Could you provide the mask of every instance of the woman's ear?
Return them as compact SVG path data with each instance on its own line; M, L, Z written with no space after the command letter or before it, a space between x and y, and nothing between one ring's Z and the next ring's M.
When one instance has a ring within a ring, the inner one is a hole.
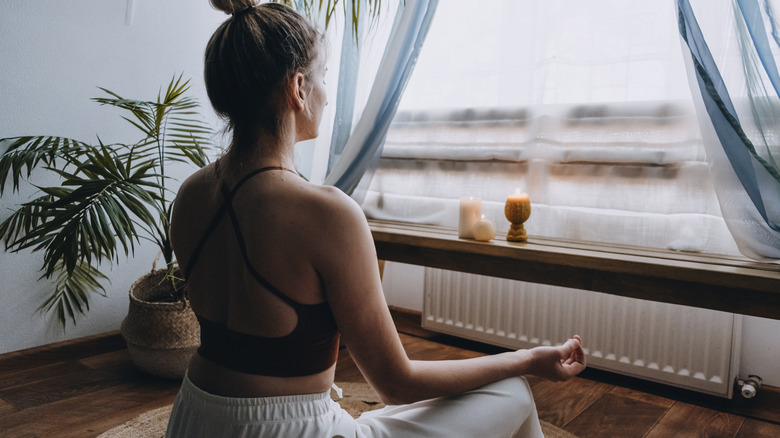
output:
M294 110L303 111L305 107L306 93L305 86L305 79L303 73L297 72L290 81L290 94L289 92L291 106Z

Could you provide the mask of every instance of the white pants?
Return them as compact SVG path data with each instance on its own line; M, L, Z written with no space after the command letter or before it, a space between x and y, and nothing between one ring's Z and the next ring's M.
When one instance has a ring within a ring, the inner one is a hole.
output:
M168 438L227 437L420 437L543 437L531 391L525 379L520 377L503 380L462 394L423 401L406 405L390 406L363 414L355 420L325 393L290 396L251 398L231 398L212 395L199 389L186 376L175 402L166 434Z

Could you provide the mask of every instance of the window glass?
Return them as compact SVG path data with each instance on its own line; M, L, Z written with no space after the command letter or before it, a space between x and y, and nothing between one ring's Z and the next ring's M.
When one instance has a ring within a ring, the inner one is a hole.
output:
M383 156L362 207L370 217L457 227L459 197L476 196L483 200L483 212L504 234L510 225L503 215L505 198L518 189L530 194L533 212L526 225L529 235L737 255L736 247L723 222L707 168L681 51L674 2L664 0L635 2L611 0L526 2L491 0L478 3L450 0L439 2L436 16L386 141Z

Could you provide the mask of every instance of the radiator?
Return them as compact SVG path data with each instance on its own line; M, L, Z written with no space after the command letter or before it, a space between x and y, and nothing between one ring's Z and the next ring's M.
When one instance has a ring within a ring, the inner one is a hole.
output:
M734 380L737 376L741 335L741 316L730 313L641 300L599 293L426 268L423 310L423 328L514 349L560 344L574 334L582 335L590 367L724 397L731 398Z

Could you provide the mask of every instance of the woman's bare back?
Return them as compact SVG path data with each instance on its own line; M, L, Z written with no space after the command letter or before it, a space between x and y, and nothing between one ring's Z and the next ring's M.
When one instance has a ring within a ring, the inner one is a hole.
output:
M235 193L232 202L239 230L238 234L229 213L224 212L206 240L196 260L191 260L199 242L226 201L222 186L231 191L244 175L218 174L214 164L199 170L183 184L176 201L172 222L174 250L184 272L190 271L188 278L188 291L194 311L201 318L224 325L232 331L265 337L282 337L294 330L298 322L295 310L260 283L251 272L252 268L279 291L294 301L303 304L316 304L326 300L322 282L312 262L311 250L318 246L310 240L317 237L316 222L318 203L323 203L323 188L311 185L298 176L284 170L271 169L251 177ZM189 368L189 377L204 390L226 396L260 396L320 392L332 385L334 367L313 375L301 377L276 377L237 372L196 355ZM242 253L241 242L245 245L246 259Z

